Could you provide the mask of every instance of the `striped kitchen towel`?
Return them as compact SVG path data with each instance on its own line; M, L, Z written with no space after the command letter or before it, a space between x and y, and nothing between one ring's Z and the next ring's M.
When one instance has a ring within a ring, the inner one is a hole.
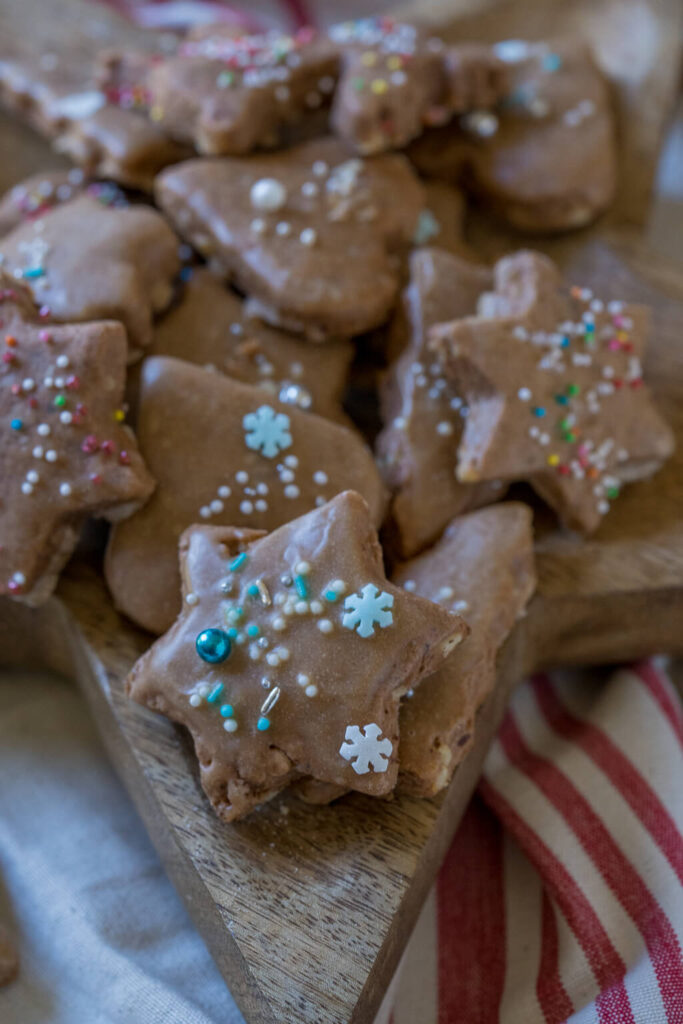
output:
M679 699L666 674L651 661L601 677L584 673L538 676L518 688L486 763L483 779L456 836L404 958L382 1016L396 1024L622 1024L683 1024L683 715Z

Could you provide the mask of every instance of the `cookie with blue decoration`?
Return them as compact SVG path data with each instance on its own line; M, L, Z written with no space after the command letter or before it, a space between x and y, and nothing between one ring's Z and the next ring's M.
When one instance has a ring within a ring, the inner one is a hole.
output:
M59 572L75 548L82 525L89 516L100 516L112 520L133 512L150 494L154 485L140 457L132 431L126 425L122 404L125 376L126 342L123 326L112 321L57 325L35 308L29 291L6 273L0 272L0 479L0 593L33 605L41 604L55 587Z
M355 492L344 492L326 504L264 536L255 531L223 527L192 527L180 540L183 611L175 624L136 664L127 682L128 693L136 700L189 728L194 740L203 788L221 819L236 820L301 776L375 796L387 796L397 783L400 696L443 662L468 632L460 616L389 583L384 574L382 554L368 504Z
M358 432L265 395L262 389L170 357L151 357L142 364L137 431L140 447L157 482L155 494L146 507L112 532L105 565L107 580L118 608L139 624L157 634L168 629L181 607L176 545L183 530L195 523L210 523L270 531L327 501L345 489L354 488L367 500L373 521L379 526L385 509L385 492L371 454Z

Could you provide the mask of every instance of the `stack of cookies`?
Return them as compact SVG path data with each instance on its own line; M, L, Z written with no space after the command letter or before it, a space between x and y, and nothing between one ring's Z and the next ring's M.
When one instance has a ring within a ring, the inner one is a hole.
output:
M79 165L18 183L0 203L0 457L5 485L0 500L0 594L35 605L49 598L89 516L113 522L102 569L116 608L157 638L129 675L129 695L186 727L193 736L205 792L221 818L234 821L289 785L311 802L327 802L352 789L380 798L398 790L429 797L445 787L473 741L476 712L495 684L496 657L534 590L532 509L503 499L511 482L528 482L568 530L594 532L625 484L655 473L674 446L642 377L647 310L593 294L587 282L565 285L552 262L535 251L516 251L489 268L474 262L462 236L463 190L517 229L554 232L586 225L609 205L615 186L614 124L606 86L585 48L575 42L451 46L417 26L375 17L336 26L327 33L238 35L224 27L201 27L166 48L81 54L78 61L32 62L19 47L0 56L0 94ZM361 408L347 399L369 377Z

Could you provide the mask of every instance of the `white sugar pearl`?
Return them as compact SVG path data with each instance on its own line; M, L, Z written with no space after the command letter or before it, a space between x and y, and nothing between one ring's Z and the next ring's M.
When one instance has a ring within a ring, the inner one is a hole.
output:
M280 660L285 662L289 660L290 654L290 650L286 647L280 646L276 648L274 653L277 654Z
M46 376L43 381L44 386L48 388L52 387L54 383L53 378L50 376Z
M297 601L294 607L295 612L299 615L306 614L309 610L309 606L307 601Z
M325 161L321 160L317 160L313 163L312 168L313 174L317 177L323 177L327 174L329 169L328 165Z
M252 232L258 235L263 234L266 229L266 225L265 221L261 218L256 218L251 221L250 228Z
M72 414L68 411L64 411L60 413L60 422L66 425L70 424L72 421Z
M301 243L306 246L311 247L317 242L317 234L315 230L311 228L307 228L302 230L299 237Z
M209 506L202 506L199 511L200 517L203 518L210 518L211 514L211 510L210 510Z
M39 459L43 457L44 453L44 449L40 446L35 446L32 451L33 457Z
M307 697L311 698L316 696L318 692L318 687L314 684L310 684L305 689L305 693Z
M232 493L230 487L223 485L218 488L218 496L223 499L230 497Z
M21 572L18 571L14 573L13 572L12 581L21 586L26 583L26 579L25 575Z
M293 484L288 484L284 489L284 495L289 499L295 499L299 497L300 491L298 487Z
M310 572L311 568L310 563L306 561L302 560L295 565L295 573L301 575L305 575Z
M192 606L196 606L199 602L199 598L196 593L191 592L186 595L185 601L188 605Z
M403 589L409 592L414 592L416 589L416 582L413 580L406 580L403 585Z
M27 378L22 381L22 389L25 391L31 391L35 389L35 381L31 378Z
M343 594L346 589L346 583L340 579L335 579L330 585L330 589L339 594Z
M33 484L38 483L39 479L39 474L34 470L30 470L26 475L28 482Z
M189 702L192 707L196 707L200 706L201 702L201 698L199 694L195 693L189 697Z
M453 426L447 421L442 421L437 424L436 430L439 435L444 436L450 436L453 432Z
M280 663L280 659L275 652L270 652L266 657L267 663L272 667L277 667Z
M23 494L27 495L31 495L33 492L33 487L29 482L24 482L21 486L21 490Z
M310 680L308 675L304 673L297 673L297 683L301 686L306 686L309 684Z
M286 627L286 620L281 616L276 616L272 621L272 628L277 631L283 631Z
M518 398L522 401L529 401L532 396L530 389L526 387L521 387L518 391Z
M60 484L59 491L61 496L66 497L70 496L72 492L72 488L67 482Z
M65 368L69 366L69 357L63 354L57 357L56 362L57 367L61 368Z
M263 178L256 181L250 189L250 201L253 208L260 211L269 212L274 212L281 209L287 201L287 190L281 182L274 178Z
M49 436L51 432L50 427L47 423L40 423L37 428L37 432L39 436Z
M268 485L264 483L259 483L256 488L257 493L260 495L264 495L268 494L269 490Z
M321 614L323 610L323 606L321 602L317 600L310 601L310 610L312 614L316 615Z
M210 504L210 509L213 514L218 514L222 512L224 508L223 502L218 499L214 499Z
M251 501L245 500L240 503L240 512L245 515L248 515L252 513L254 509L254 507Z
M293 482L295 478L295 474L291 470L285 469L280 471L280 479L282 483L289 483Z
M325 634L329 634L332 630L333 626L332 622L328 619L320 619L317 624L318 628L321 632Z
M240 471L236 473L235 479L238 483L243 484L247 483L249 479L249 474L245 471Z
M281 237L286 237L290 235L291 231L291 225L285 221L280 221L276 226L275 230L277 235Z
M313 197L317 195L319 190L317 185L313 182L306 182L302 185L301 190L302 194L307 197Z
M53 463L57 461L58 456L56 450L52 449L48 449L45 454L45 460L48 462Z
M255 503L255 509L260 512L264 512L268 509L268 505L266 501L262 499L258 499Z
M285 465L290 468L294 469L298 467L299 462L298 458L294 455L287 455L284 460Z
M231 733L236 731L238 727L238 722L234 719L230 718L223 721L223 727L225 731Z
M323 471L316 471L313 475L313 480L316 484L320 485L324 485L328 482L328 478L327 474Z

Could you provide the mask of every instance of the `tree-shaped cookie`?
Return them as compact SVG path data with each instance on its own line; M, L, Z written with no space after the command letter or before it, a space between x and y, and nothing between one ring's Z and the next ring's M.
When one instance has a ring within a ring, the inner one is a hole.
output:
M157 634L169 628L180 607L176 544L182 531L196 522L271 530L321 504L349 487L359 491L368 502L375 525L380 525L384 509L384 491L371 454L357 432L264 395L263 390L171 358L156 357L145 360L142 371L137 429L141 450L157 482L156 493L144 509L113 531L106 559L106 576L117 606L135 621Z
M179 231L216 268L259 303L261 315L275 324L304 332L320 340L333 335L348 337L376 327L388 317L398 289L400 268L396 258L411 243L424 205L424 192L404 157L393 154L367 160L351 156L340 141L328 136L273 154L236 158L194 160L169 169L157 178L157 200Z
M95 194L85 194L47 210L39 217L20 224L0 241L0 264L30 286L39 305L60 321L83 321L98 318L110 318L120 320L126 328L131 356L150 343L153 315L166 308L171 299L173 281L179 269L178 240L162 216L156 211L144 206L111 207L111 192L101 189Z
M341 422L348 422L342 409L342 400L353 351L352 345L346 341L331 342L323 346L313 346L299 336L273 328L257 318L249 315L248 307L240 297L206 268L194 268L178 300L155 327L149 355L166 355L184 359L250 384L258 385L269 397Z
M357 493L347 491L318 509L287 524L267 536L226 527L193 527L184 534L181 545L184 608L176 624L136 664L127 683L131 697L189 727L195 742L203 786L217 813L227 821L239 818L301 775L378 796L388 794L396 784L399 696L442 662L468 630L460 618L389 583L384 576L382 554L367 505Z
M0 592L36 604L45 599L53 588L59 572L75 546L82 523L88 516L104 516L112 520L130 513L151 494L153 484L139 456L133 434L123 423L122 401L125 376L125 333L119 324L108 322L56 325L35 310L29 292L6 274L0 274L0 435L0 474L3 484L0 500Z
M111 102L128 102L128 97L137 95L152 121L172 139L193 144L200 153L212 155L236 155L279 142L283 128L327 103L335 85L338 63L337 49L330 41L307 28L293 34L275 30L258 34L237 34L230 26L212 25L193 30L172 55L150 55L120 52L107 54L101 66L100 81Z
M415 25L397 21L390 17L378 16L341 23L330 28L330 37L340 47L342 58L340 80L334 97L332 123L335 132L357 151L366 155L402 147L421 134L426 126L446 123L455 114L494 106L504 90L504 65L489 47L473 45L447 47L441 39Z
M650 476L673 451L673 434L660 417L643 380L643 360L647 330L647 310L617 301L605 302L584 288L563 289L558 270L547 257L522 251L499 262L495 269L495 291L486 298L487 316L474 317L433 328L431 336L434 351L442 360L447 372L470 406L458 454L458 478L464 482L499 479L527 479L568 525L588 532L595 530L625 482Z
M459 482L455 474L457 448L468 410L462 396L445 377L441 366L427 346L429 327L475 313L478 299L491 282L490 271L439 249L424 249L413 253L410 263L410 282L403 295L402 306L397 314L398 328L408 335L408 346L388 370L383 386L383 418L386 425L377 440L378 460L383 476L394 493L391 510L395 544L402 557L410 557L435 540L454 515L502 497L502 485L495 483L470 485Z

